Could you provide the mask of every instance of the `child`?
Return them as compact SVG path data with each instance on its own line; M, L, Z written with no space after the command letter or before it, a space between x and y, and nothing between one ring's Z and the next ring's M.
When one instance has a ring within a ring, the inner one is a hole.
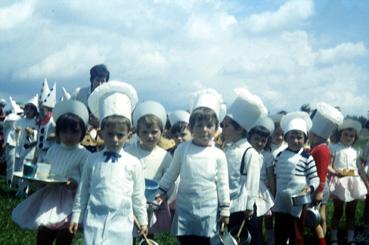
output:
M267 239L267 244L274 244L273 223L273 218L271 214L271 209L274 204L274 199L271 193L275 193L274 178L274 158L270 150L270 139L274 129L274 122L268 117L261 117L255 124L253 128L249 131L248 136L248 140L250 143L261 156L262 160L261 165L262 163L260 174L259 194L256 199L257 215L256 221L257 229L259 237L262 237L263 225L263 218L265 221L265 231Z
M282 116L286 114L285 113L283 114L283 111L276 114L273 114L271 117L274 123L274 128L275 128L271 137L271 151L273 155L274 158L282 151L286 149L287 148L287 144L284 140L284 133L281 127L280 128L280 123Z
M331 234L331 244L337 244L337 229L342 216L345 203L346 205L345 211L346 217L347 241L350 243L354 242L354 231L355 215L357 200L364 199L367 192L367 190L359 174L359 152L354 148L352 146L358 138L361 128L361 124L357 121L350 119L345 119L342 124L338 127L339 133L339 143L337 144L331 145L332 161L329 167L329 173L333 176L330 185L330 192L333 198L333 202L334 210L332 219Z
M164 123L166 122L166 112L164 108L160 103L153 101L146 101L137 105L132 115L133 123L136 128L136 130L139 141L132 144L127 145L125 149L126 151L139 159L144 172L144 177L147 179L151 179L159 183L159 182L169 167L172 160L172 157L170 153L158 146L163 130ZM149 210L149 224L152 225L149 229L149 235L161 232L170 232L170 222L171 218L168 205L165 201L155 213L157 221L153 225L154 219L152 210Z
M325 244L325 235L327 230L326 223L326 207L329 196L329 191L327 181L328 166L330 165L331 156L327 141L337 126L342 124L343 116L337 109L325 103L317 103L317 109L312 119L313 125L309 132L309 139L311 150L310 152L313 157L316 164L317 171L320 181L319 185L314 194L315 203L320 203L320 211L321 222L315 229L315 234L319 240L319 244Z
M294 206L292 203L292 195L303 193L312 193L318 187L319 181L317 174L314 160L308 153L304 151L303 147L307 140L307 135L308 131L311 127L312 122L308 114L304 112L291 112L282 117L281 122L281 127L285 134L285 140L288 145L287 149L283 151L277 156L275 164L276 188L275 204L273 210L275 217L275 236L276 244L286 244L288 238L291 244L303 244L304 240L304 210L303 206Z
M262 164L262 160L260 155L251 145L247 139L247 132L254 124L260 116L266 116L266 109L261 100L256 96L243 89L235 90L237 97L230 107L222 123L222 132L225 146L224 151L226 155L228 166L230 197L231 201L230 210L230 221L228 227L229 230L238 228L245 219L247 221L246 226L250 230L253 243L260 244L262 239L258 234L257 228L255 222L256 213L255 206L255 202L259 189L259 177L255 179L255 176L260 176L260 171Z
M88 113L87 109L81 102L73 101L64 101L57 104L54 110L54 117L56 121L56 136L61 144L55 144L50 148L45 156L45 160L50 164L49 176L55 176L68 178L66 185L47 185L30 196L13 210L12 217L14 221L23 228L38 228L37 235L37 244L53 244L54 240L59 244L71 244L73 235L69 233L68 229L74 196L80 179L84 163L89 154L79 143L82 139L85 132L85 127L88 117Z
M55 143L55 133L54 135L55 127L55 123L52 116L52 108L54 108L56 101L56 84L54 84L52 89L49 88L46 78L44 81L39 100L39 116L37 122L36 122L38 127L37 136L35 160L39 162L44 162L44 157L47 151L51 145Z
M123 151L123 146L130 134L131 122L131 111L137 102L137 95L135 89L129 84L117 81L103 84L95 89L88 100L89 107L94 115L100 119L101 135L105 143L105 147L103 151L91 154L85 165L73 208L72 220L69 229L71 233L75 233L79 225L83 223L85 244L132 244L132 232L134 215L141 225L141 234L147 234L146 200L144 194L144 179L141 165L137 158Z
M228 174L225 155L221 150L215 147L213 139L218 126L218 119L220 111L221 96L214 90L208 90L199 92L191 113L189 123L189 127L193 137L192 141L185 142L179 145L174 154L174 157L170 167L161 180L159 185L162 192L162 198L173 185L179 175L180 178L176 203L176 211L174 222L175 232L180 244L210 244L210 238L216 234L217 220L217 214L220 209L220 220L226 224L228 223L229 211L229 201Z
M191 134L188 128L190 114L186 111L179 110L169 114L169 120L171 125L170 130L170 137L174 140L175 144L173 147L168 150L173 156L175 150L180 143L191 140Z

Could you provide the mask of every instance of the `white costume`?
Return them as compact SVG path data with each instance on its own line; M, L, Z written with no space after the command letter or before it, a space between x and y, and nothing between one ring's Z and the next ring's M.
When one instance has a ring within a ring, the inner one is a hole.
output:
M34 229L40 226L46 226L50 228L65 228L68 224L72 210L72 206L75 193L76 190L70 190L64 185L46 185L30 196L16 207L12 213L12 218L20 227L28 229ZM50 170L50 174L67 178L73 178L78 184L82 172L83 166L89 154L89 152L79 145L73 146L67 146L60 144L54 144L48 151L45 157L47 163L51 164Z
M219 208L221 216L229 216L229 202L228 175L226 159L224 153L219 149L214 146L203 147L195 145L191 142L184 142L179 145L176 150L170 167L161 180L160 185L161 190L165 192L169 190L173 185L178 176L180 176L180 180L176 202L176 216L174 220L176 228L176 235L180 236L185 235L194 235L206 237L212 237L216 234L217 214Z
M79 88L75 91L71 98L79 101L83 103L87 106L88 106L88 98L91 92L91 88L90 86L86 86L88 87Z
M230 212L233 213L248 210L254 210L254 206L259 190L259 179L255 176L260 176L260 172L262 165L262 160L260 155L250 144L246 139L242 139L232 144L227 144L224 150L227 158L229 181L230 197L231 201Z
M354 171L354 176L350 176L340 177L335 176L331 179L330 186L330 193L337 197L342 201L349 202L358 199L364 199L367 192L365 185L361 178L358 174L357 161L359 157L359 152L351 146L346 146L340 143L336 144L330 145L331 154L334 160L333 165L334 168L340 170L346 169L350 169Z
M105 162L106 158L104 154L106 150L97 153L91 154L87 161L73 207L72 223L84 223L84 240L85 244L132 244L133 214L136 216L141 225L147 225L146 202L144 194L145 186L143 173L141 165L137 158L127 153L123 149L119 152L120 156L116 162L111 159Z

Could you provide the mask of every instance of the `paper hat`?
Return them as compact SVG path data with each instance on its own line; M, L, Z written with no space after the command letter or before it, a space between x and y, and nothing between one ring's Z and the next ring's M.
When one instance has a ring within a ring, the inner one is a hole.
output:
M62 115L66 113L71 113L76 115L81 118L83 122L87 125L89 117L88 109L87 108L83 103L76 100L65 100L56 104L54 108L53 109L52 115L55 122L56 122L58 118Z
M137 103L138 99L136 90L133 86L127 83L119 81L110 81L110 82L102 84L95 89L90 95L88 99L88 106L93 114L101 121L107 116L118 115L125 117L131 121L131 114L133 109Z
M259 118L256 122L252 127L252 128L257 126L261 126L265 128L272 134L274 130L274 123L272 119L270 117L266 116L261 116L263 117L259 117Z
M298 130L303 131L306 136L308 132L312 126L312 122L310 118L308 113L300 111L296 111L298 112L292 112L287 114L283 116L281 120L280 125L285 134L286 133L292 130Z
M210 89L205 89L200 91L196 93L195 100L195 101L192 106L192 111L200 107L205 107L210 109L214 111L217 116L217 117L220 122L224 117L226 114L226 108L224 103L222 97L216 90L209 88Z
M23 113L23 111L19 105L14 101L12 97L9 97L10 105L11 112L15 114Z
M338 125L338 130L349 129L347 128L352 128L356 131L357 135L359 135L361 131L362 127L360 122L356 120L348 118L347 118L345 119L344 119L342 124L339 127Z
M42 87L40 93L39 100L39 104L43 104L41 103L46 99L47 95L51 92L50 91L46 77L43 82Z
M4 107L6 104L7 104L5 99L1 98L0 101L0 105Z
M149 115L153 115L159 118L164 126L166 122L167 118L167 114L165 108L159 103L155 101L145 101L138 104L133 112L132 117L133 124L136 128L137 126L138 121L142 116Z
M41 104L46 107L53 108L54 108L54 107L56 103L56 84L54 83L53 87L50 89L48 94L46 94L46 97L42 100Z
M243 88L238 88L233 91L238 95L234 101L230 106L227 112L227 116L231 118L235 121L242 127L247 130L250 130L258 119L263 116L267 116L267 110L262 101L259 97L251 93L247 90Z
M37 109L38 107L38 94L35 95L35 96L28 100L26 104L31 104L35 106Z
M70 93L68 93L66 89L63 87L62 88L63 95L62 100L69 100L71 97Z
M325 139L328 139L336 128L343 123L343 118L344 118L341 112L334 107L330 105L323 102L317 104L317 110L312 120L313 125L310 131L319 136Z
M170 123L172 126L176 123L178 122L182 122L189 123L190 113L186 111L182 110L178 110L174 112L173 112L168 115L168 120L169 118Z
M5 117L5 121L9 121L13 122L11 121L16 121L21 118L19 115L12 113L10 114L9 114Z

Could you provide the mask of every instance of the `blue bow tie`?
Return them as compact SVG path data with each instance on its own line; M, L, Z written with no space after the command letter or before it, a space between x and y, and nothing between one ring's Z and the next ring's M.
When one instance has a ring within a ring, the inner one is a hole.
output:
M118 161L118 159L122 156L119 153L107 151L103 154L105 157L105 161L103 162L107 162L111 159L112 162L114 163Z

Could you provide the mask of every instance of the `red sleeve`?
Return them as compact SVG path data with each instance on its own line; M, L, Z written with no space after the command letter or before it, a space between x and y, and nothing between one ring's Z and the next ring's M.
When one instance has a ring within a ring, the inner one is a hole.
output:
M323 191L325 185L328 168L331 159L331 155L328 146L325 144L320 144L312 149L311 151L311 155L312 155L316 164L317 172L318 175L320 179L320 183L317 189L317 191Z

